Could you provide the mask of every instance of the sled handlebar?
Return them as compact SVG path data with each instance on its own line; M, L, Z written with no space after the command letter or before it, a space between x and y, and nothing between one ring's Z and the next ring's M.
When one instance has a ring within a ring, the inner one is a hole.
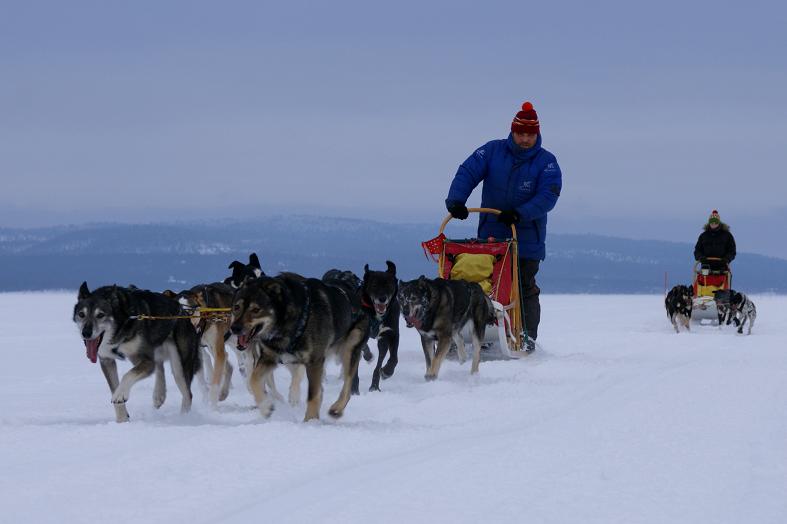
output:
M700 260L697 260L694 265L693 270L694 274L697 275L700 273L703 261L708 262L723 261L722 257L705 257ZM720 273L725 274L728 276L729 285L731 285L732 274L729 263L726 263L726 269Z
M487 213L497 215L501 214L500 210L492 208L468 208L468 213ZM444 233L445 228L450 220L452 220L454 217L449 213L444 219L441 224L439 230L439 234ZM516 241L517 237L515 224L511 225L512 234L512 238Z
M704 257L699 260L695 261L694 265L695 269L701 266L703 263L708 262L720 262L724 260L723 258L719 257ZM727 263L727 267L729 268L729 263Z

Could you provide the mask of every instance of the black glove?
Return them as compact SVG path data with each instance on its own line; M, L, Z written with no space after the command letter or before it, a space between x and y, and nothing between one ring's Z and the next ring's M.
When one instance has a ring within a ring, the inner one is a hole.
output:
M455 203L451 203L446 205L448 212L455 218L462 220L468 218L469 214L467 207L463 204L459 203Z
M497 215L497 220L507 226L510 226L519 222L520 218L517 212L512 210L506 210Z

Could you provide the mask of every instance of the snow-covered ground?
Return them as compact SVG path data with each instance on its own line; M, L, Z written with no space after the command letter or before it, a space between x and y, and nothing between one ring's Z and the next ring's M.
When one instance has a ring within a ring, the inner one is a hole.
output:
M372 365L361 363L362 395L352 399L342 420L332 421L325 412L339 389L337 367L330 366L321 422L302 424L304 406L279 405L270 420L261 420L240 381L216 412L203 403L197 385L193 413L179 415L180 397L169 374L169 400L158 412L151 406L152 379L136 384L129 402L130 424L116 424L101 368L90 363L71 319L72 293L0 294L0 340L4 357L0 372L0 505L3 522L189 522L351 522L712 523L784 523L787 513L787 297L754 296L760 314L751 337L709 327L676 336L667 321L660 296L543 296L542 351L522 361L482 362L480 376L470 377L469 365L447 360L437 382L425 383L423 357L416 333L403 327L399 368L380 393L367 393ZM286 392L288 374L282 369L276 375L279 390Z

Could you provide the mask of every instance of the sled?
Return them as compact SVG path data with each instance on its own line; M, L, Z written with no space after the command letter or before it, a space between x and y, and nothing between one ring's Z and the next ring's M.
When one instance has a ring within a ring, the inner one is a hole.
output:
M492 302L495 312L495 324L488 326L482 346L487 354L498 353L506 358L520 358L530 353L526 351L527 336L525 332L520 301L521 288L519 278L519 263L515 225L511 225L512 237L504 239L492 238L448 239L444 232L448 223L453 217L449 213L440 225L438 236L422 243L423 250L438 264L438 277L449 280L460 255L491 255L492 271L486 283L488 289L487 293ZM488 208L468 208L469 213L481 213L500 214L499 210ZM469 341L469 333L464 337Z
M714 292L718 290L727 290L731 289L732 275L728 265L725 270L712 270L708 268L703 268L701 262L697 261L694 266L693 271L693 279L692 322L700 324L703 320L709 320L713 323L718 324L718 309L714 297ZM704 260L712 262L722 260L719 258L708 258Z

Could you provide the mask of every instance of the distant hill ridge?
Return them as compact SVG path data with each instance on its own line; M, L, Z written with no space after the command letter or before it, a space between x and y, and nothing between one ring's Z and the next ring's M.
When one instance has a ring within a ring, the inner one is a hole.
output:
M180 288L225 277L227 264L235 259L245 260L250 252L257 252L267 273L287 270L318 277L332 266L361 272L365 263L374 268L385 268L385 260L394 260L401 279L414 278L421 274L434 276L437 266L423 255L419 242L436 236L436 224L400 224L351 219L304 216L273 216L264 220L239 222L227 221L205 223L193 222L131 225L110 223L30 229L0 228L0 290L75 289L83 279L96 286L108 283L133 284L153 289ZM686 243L628 239L595 235L565 235L549 233L546 260L538 275L539 286L547 293L650 293L663 291L665 271L670 285L690 281L694 247ZM787 293L787 260L753 254L741 253L733 264L735 287L748 292ZM448 235L455 238L473 237L475 229L469 222L451 222Z

